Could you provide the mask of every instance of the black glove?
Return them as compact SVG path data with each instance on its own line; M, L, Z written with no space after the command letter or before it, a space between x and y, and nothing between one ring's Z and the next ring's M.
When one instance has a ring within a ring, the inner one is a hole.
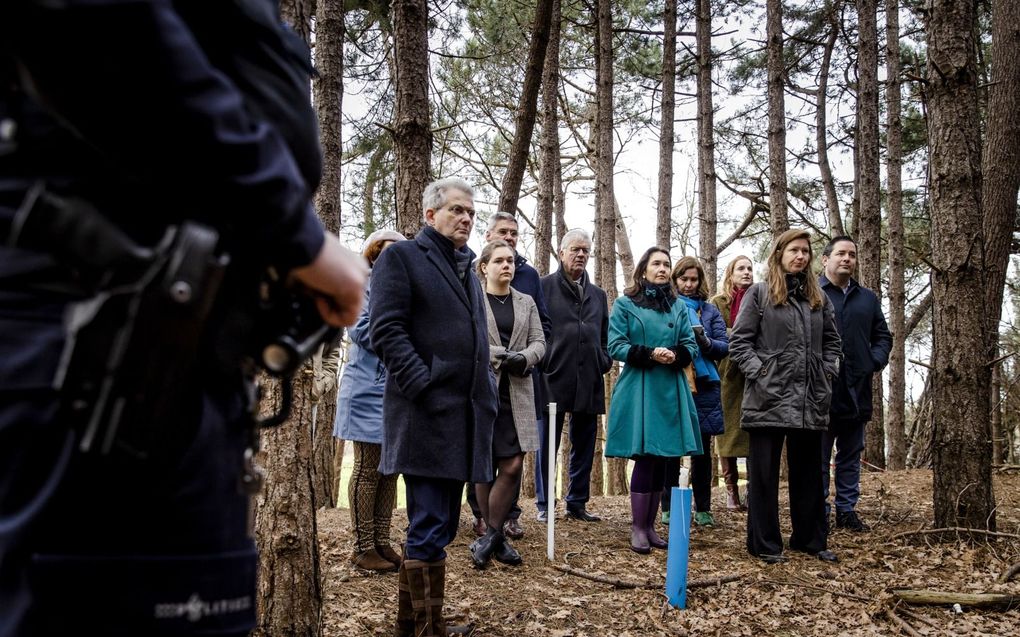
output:
M704 327L701 325L697 325L692 327L696 341L700 349L704 352L709 351L712 345L711 339L705 334Z
M522 353L515 351L507 351L501 355L502 361L500 368L511 374L522 377L527 376L528 366L527 360Z

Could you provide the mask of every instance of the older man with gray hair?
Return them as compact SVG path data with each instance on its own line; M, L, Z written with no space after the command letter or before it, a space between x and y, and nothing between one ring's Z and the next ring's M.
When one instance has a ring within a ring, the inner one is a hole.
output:
M492 481L492 436L497 407L496 387L490 369L484 292L470 267L475 255L466 245L475 219L472 188L460 179L449 178L428 184L423 197L425 226L413 240L396 243L382 253L373 270L370 316L373 347L388 371L383 402L383 437L379 473L404 475L409 526L399 576L396 636L445 636L456 631L446 625L442 612L444 599L446 546L456 537L464 482Z
M576 229L567 232L562 239L559 252L560 270L541 279L555 337L546 353L545 372L549 387L550 400L557 403L556 439L557 451L566 412L571 412L570 429L571 448L568 471L569 477L566 499L566 517L587 522L599 521L599 517L587 511L586 506L590 496L590 476L593 462L598 414L605 414L605 397L603 375L610 369L612 362L607 350L608 336L608 307L606 293L590 281L585 269L592 250L592 239L586 231ZM547 519L546 480L555 478L549 476L547 466L546 431L541 431L540 461L536 463L536 482L538 518L541 522Z

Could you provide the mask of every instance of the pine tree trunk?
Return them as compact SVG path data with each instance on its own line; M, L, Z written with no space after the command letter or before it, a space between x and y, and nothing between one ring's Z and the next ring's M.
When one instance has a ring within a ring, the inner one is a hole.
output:
M329 232L339 233L340 225L342 193L341 165L342 143L343 57L344 18L343 4L338 0L317 0L315 63L318 74L313 81L313 91L323 153L323 173L321 182L315 196L315 209Z
M344 10L341 0L318 0L316 7L316 30L315 65L319 75L313 80L313 91L323 153L323 173L321 182L315 196L315 208L327 231L336 234L340 228L342 195L341 188L343 64ZM315 492L313 496L317 507L334 507L336 503L335 479L333 471L334 441L332 434L332 425L336 407L336 388L321 397L316 409L312 462Z
M858 124L859 136L857 140L860 209L857 218L857 241L862 285L871 290L881 299L881 248L880 239L881 217L881 194L879 149L877 4L876 0L857 0L858 22ZM885 467L885 442L882 413L883 408L881 374L873 382L873 388L879 390L874 395L874 415L866 430L866 445L865 456L872 465Z
M887 211L888 237L890 329L893 337L893 345L889 361L889 410L885 428L888 448L887 469L904 469L906 464L905 411L906 392L905 379L905 313L904 238L902 178L902 138L899 42L899 0L886 0L886 101L887 123Z
M787 176L785 160L786 146L785 101L784 96L785 74L783 55L784 41L782 24L783 20L782 0L767 0L766 4L768 109L769 189L770 216L773 235L777 236L789 228L787 212Z
M557 253L558 240L553 237L555 204L558 185L556 176L560 171L558 104L560 34L561 15L560 0L552 0L549 39L543 68L542 91L542 134L540 144L540 157L535 258L535 267L542 276L548 274L552 256Z
M699 255L704 266L709 291L714 294L717 280L717 211L714 145L714 125L712 76L713 58L711 44L712 14L712 0L698 0L697 8L696 29L698 67L697 79L698 123L699 243Z
M934 409L934 503L936 527L996 528L996 515L991 473L989 390L991 378L987 357L986 314L984 303L959 303L959 290L985 290L984 247L982 239L981 156L975 51L976 0L932 0L928 29L928 136L931 152L929 169L932 218L934 339L933 343Z
M516 215L521 186L528 156L531 149L531 143L537 112L538 95L541 85L546 52L549 41L553 0L537 0L528 57L524 71L524 82L515 120L515 131L508 159L508 164L501 188L498 209Z
M596 135L595 139L596 161L595 174L596 182L595 199L596 283L606 291L610 306L615 298L615 225L613 170L613 61L611 0L596 0L597 19L596 40ZM614 289L611 293L608 284Z
M313 495L311 402L312 374L295 374L291 417L281 425L261 432L262 462L265 468L265 488L257 499L255 527L260 560L257 596L259 616L255 637L315 637L319 635L321 596L316 522ZM281 388L278 382L265 382L267 392L261 403L263 414L275 412L281 401Z
M430 180L432 135L430 125L428 93L429 79L428 22L428 5L426 0L393 0L391 7L393 20L395 109L392 130L396 168L395 204L398 231L409 237L414 236L421 227L423 211L421 207L423 190Z
M613 181L613 74L612 9L611 0L597 0L597 20L596 97L597 101L596 152L596 229L598 250L596 265L596 282L606 292L610 309L616 296L616 217ZM602 435L595 452L597 463L593 467L593 476L602 485L602 457L604 438L604 424L599 428ZM592 494L602 495L603 491L597 491L593 489Z
M314 490L313 498L316 508L335 508L338 494L336 487L338 476L334 473L336 441L332 434L337 402L337 392L335 387L321 397L315 408L312 457L313 486ZM319 0L320 5L328 0Z
M626 277L633 271L635 262L628 234L625 223L623 219L618 201L614 195L613 203L614 211L614 220L616 244L616 248L619 258L620 265ZM615 294L615 284L613 288ZM607 393L607 397L611 395Z
M664 9L663 13L664 31L662 69L662 90L660 116L658 191L656 231L656 245L666 248L670 248L673 175L676 57L676 33L677 11L676 0L664 0Z
M999 324L1013 232L1017 213L1017 197L1020 184L1020 25L1020 4L1013 0L992 0L991 80L987 87L987 117L982 170L983 183L982 202L984 209L983 229L986 247L985 262L987 273L984 305L987 309L987 317L985 350L989 361L994 359L998 344Z
M837 0L832 6L827 20L829 28L823 51L816 96L816 143L820 175L825 194L829 225L830 236L845 235L835 184L828 156L827 121L827 91L832 55L839 33L839 16L842 4L841 0Z

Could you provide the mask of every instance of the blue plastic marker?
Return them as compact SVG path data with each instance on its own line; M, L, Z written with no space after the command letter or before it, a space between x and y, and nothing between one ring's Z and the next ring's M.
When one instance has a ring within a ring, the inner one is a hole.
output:
M686 608L688 570L692 501L692 490L688 486L688 469L682 466L680 476L679 487L673 487L671 493L671 509L672 513L670 521L665 593L671 605L682 610Z

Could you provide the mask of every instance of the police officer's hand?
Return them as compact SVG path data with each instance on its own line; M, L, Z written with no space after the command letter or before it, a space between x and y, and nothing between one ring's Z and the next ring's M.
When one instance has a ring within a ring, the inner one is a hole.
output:
M350 325L355 322L361 310L363 299L363 292L369 270L364 258L342 246L336 236L327 232L322 248L311 264L292 270L291 276L310 290L316 294L316 307L327 324L337 327Z

